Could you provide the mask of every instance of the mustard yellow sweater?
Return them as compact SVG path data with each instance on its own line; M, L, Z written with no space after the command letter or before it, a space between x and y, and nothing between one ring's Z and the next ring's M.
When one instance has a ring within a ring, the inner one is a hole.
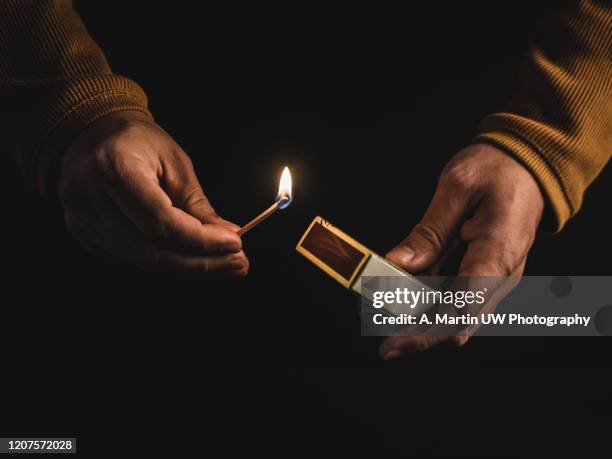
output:
M521 75L522 87L504 112L491 114L482 121L474 141L493 144L520 160L538 180L556 217L558 230L580 208L585 190L606 165L611 155L612 109L612 9L609 0L583 0L547 19L529 52ZM139 110L148 114L146 95L136 83L124 77L113 74L102 52L89 35L74 9L71 0L0 0L0 148L15 155L26 178L44 191L54 184L49 178L51 165L77 135L90 123L110 113L125 110Z

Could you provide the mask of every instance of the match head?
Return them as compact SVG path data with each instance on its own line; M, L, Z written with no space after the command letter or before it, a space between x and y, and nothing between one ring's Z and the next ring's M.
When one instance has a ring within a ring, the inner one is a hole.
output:
M282 210L289 206L292 200L291 195L287 193L282 193L279 197L277 201L278 208Z
M289 171L288 167L285 167L281 176L276 202L279 209L284 209L289 206L292 200L292 182L291 175Z

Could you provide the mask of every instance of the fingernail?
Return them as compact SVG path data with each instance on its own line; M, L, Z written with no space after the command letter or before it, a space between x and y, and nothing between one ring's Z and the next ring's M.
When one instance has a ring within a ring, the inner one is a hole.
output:
M229 222L224 225L226 226L235 232L237 232L241 227L235 224Z
M405 246L401 246L403 247L400 247L400 253L399 255L403 262L407 263L413 259L415 255L414 251L409 248Z
M215 224L229 229L230 230L234 232L236 232L241 228L240 226L221 217L215 214L214 218L209 219L209 223Z
M414 258L415 254L412 250L405 246L401 246L396 248L389 253L387 257L393 262L394 261L400 265L406 265Z
M396 359L402 356L403 354L403 352L398 350L390 350L383 355L383 360L391 360Z
M219 218L219 222L221 225L226 227L234 231L234 232L238 231L241 227L238 225L232 222L227 220L220 217Z

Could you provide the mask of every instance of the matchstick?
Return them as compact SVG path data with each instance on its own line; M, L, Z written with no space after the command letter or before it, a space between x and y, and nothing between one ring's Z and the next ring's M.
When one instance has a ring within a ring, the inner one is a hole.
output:
M266 210L252 220L248 223L238 230L237 235L241 236L254 227L260 223L279 209L279 204L280 200L279 200Z
M285 167L281 176L279 185L279 189L275 203L255 218L238 230L237 233L240 237L267 218L279 209L284 209L291 203L292 199L291 189L292 187L291 176L288 167Z

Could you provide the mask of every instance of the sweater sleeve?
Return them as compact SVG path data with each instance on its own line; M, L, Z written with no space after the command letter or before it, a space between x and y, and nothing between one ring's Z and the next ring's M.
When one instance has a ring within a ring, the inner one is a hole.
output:
M53 184L49 177L55 161L82 130L97 119L113 112L125 110L137 110L148 114L146 95L136 83L126 78L112 73L103 53L90 36L74 9L72 0L1 0L0 5L0 125L0 147L5 151L13 153L27 181L36 186L43 192L48 192Z
M605 166L612 154L612 8L607 0L578 1L571 9L561 11L547 19L539 30L522 69L520 89L504 112L488 115L480 124L474 141L492 144L517 158L538 180L556 219L555 229L560 230L569 218L580 209L585 191Z

